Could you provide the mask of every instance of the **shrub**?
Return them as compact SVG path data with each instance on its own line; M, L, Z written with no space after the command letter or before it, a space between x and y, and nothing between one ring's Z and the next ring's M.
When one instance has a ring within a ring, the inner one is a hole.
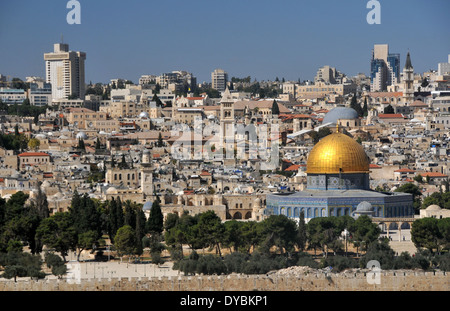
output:
M227 272L230 273L242 273L243 269L244 268L249 257L249 255L237 252L233 252L235 253L227 254L224 258L224 263L227 268Z
M298 254L298 260L296 264L298 266L305 266L316 269L319 267L318 263L314 260L312 256L307 253L303 252Z
M358 262L351 258L337 255L338 256L332 256L325 258L322 259L320 266L323 268L331 266L334 271L339 272L351 268L355 268L358 266Z

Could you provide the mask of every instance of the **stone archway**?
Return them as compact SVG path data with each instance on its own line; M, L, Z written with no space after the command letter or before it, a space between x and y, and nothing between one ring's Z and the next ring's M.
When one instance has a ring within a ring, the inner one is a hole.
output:
M238 219L238 220L242 219L242 214L239 212L235 212L233 216L233 219Z
M251 219L252 218L252 214L250 211L246 213L244 219Z

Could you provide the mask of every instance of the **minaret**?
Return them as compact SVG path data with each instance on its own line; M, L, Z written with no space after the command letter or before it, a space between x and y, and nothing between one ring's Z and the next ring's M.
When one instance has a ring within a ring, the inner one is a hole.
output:
M153 183L152 164L150 158L150 151L147 149L145 149L142 156L141 167L141 190L144 196L144 197L153 195Z
M404 84L403 97L404 101L411 104L414 100L414 70L411 61L410 54L408 51L405 66L403 70L403 80Z

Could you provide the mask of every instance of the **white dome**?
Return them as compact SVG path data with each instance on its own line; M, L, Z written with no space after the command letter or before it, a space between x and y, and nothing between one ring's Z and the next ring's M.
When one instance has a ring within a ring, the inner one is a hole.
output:
M46 136L43 134L38 134L34 137L37 139L41 140L42 139L46 139Z
M373 208L371 204L372 203L366 202L368 201L364 201L360 203L359 203L357 207L356 212L373 212Z
M442 209L438 206L439 205L434 204L429 206L426 208L426 210L431 211L436 210L434 211L440 210Z
M86 133L81 131L82 132L79 132L76 136L77 139L87 139L88 137Z
M139 114L139 118L149 118L149 114L146 112L142 112Z

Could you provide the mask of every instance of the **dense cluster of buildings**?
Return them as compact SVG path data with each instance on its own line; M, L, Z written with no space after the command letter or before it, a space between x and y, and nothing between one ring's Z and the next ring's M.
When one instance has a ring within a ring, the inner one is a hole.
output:
M408 51L403 68L400 63L400 54L391 54L387 45L375 45L370 63L370 75L359 74L351 78L330 66L320 67L314 81L292 81L276 82L280 94L275 98L263 98L236 91L225 70L217 69L211 73L211 86L220 92L220 98L210 98L205 92L196 96L190 91L197 85L195 75L184 71L142 76L137 85L128 80L114 79L106 87L110 93L107 97L86 93L84 70L86 53L69 51L68 44L55 44L53 52L44 54L46 78L28 77L28 90L13 89L6 78L0 75L0 100L9 106L29 99L31 105L51 107L35 123L33 118L13 116L0 112L0 132L5 134L18 132L39 141L38 147L20 152L0 148L0 196L6 199L19 190L34 196L39 186L45 192L52 212L67 211L74 190L100 200L109 200L113 197L142 203L147 214L157 195L161 201L163 214L188 212L194 214L213 209L222 219L259 220L274 214L283 214L296 220L303 210L306 219L330 216L368 214L376 218L414 217L412 195L392 191L406 183L417 183L424 196L448 189L450 145L450 72L448 63L441 63L438 70L420 74L414 71L412 56ZM349 106L356 93L359 106L366 107L362 114ZM325 127L330 134L315 144L317 137Z

